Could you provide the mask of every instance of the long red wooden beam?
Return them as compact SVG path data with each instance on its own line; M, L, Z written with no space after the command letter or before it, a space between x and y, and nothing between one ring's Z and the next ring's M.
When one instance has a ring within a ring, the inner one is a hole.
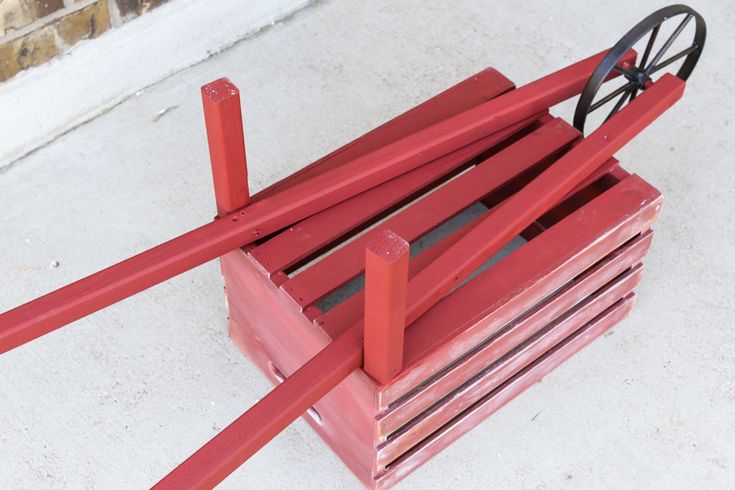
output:
M591 73L607 52L602 52L383 147L369 153L326 173L300 183L151 249L0 315L0 354L166 280L254 241L259 237L272 233L382 183L534 115L581 92ZM630 52L628 58L633 59L636 53Z
M410 324L513 238L582 182L608 159L681 97L686 83L667 73L633 101L519 191L494 208L482 221L409 282L406 325ZM161 489L195 488L205 489L214 487L354 370L362 364L362 342L363 322L359 322L329 344L303 366L159 482L154 488Z

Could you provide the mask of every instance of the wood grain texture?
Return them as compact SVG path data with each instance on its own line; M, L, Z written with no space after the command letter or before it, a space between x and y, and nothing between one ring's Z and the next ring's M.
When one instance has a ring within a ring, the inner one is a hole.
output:
M524 391L530 388L575 353L611 328L628 314L633 306L634 295L630 295L611 307L571 336L528 366L500 387L479 400L393 463L390 467L377 475L372 488L382 489L391 487L433 456L466 433L486 418L501 408Z

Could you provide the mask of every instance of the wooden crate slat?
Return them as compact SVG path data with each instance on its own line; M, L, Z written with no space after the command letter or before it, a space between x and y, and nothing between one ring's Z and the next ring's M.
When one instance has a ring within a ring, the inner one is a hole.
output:
M372 189L355 196L289 227L264 243L251 249L250 252L266 271L273 273L283 270L299 261L369 220L415 194L422 189L442 178L535 121L535 116L478 141Z
M634 303L635 294L630 294L528 366L499 388L479 400L472 406L457 416L409 452L394 462L385 471L374 476L375 488L387 488L396 483L416 468L473 428L483 420L542 379L574 354L610 329L629 313Z
M414 203L371 230L329 255L283 284L282 288L301 306L307 306L361 273L364 268L362 257L365 245L375 233L385 230L390 230L410 242L432 229L548 157L558 152L579 136L578 132L564 121L556 118L500 152Z
M472 354L462 359L452 360L456 365L422 382L408 394L400 399L387 410L376 418L378 434L386 435L392 433L417 414L428 408L431 404L456 388L484 366L494 362L556 318L574 306L582 298L586 298L612 280L619 274L639 263L645 255L651 242L652 233L650 230L614 252L563 288L557 291L527 313L509 323L509 325L473 350Z

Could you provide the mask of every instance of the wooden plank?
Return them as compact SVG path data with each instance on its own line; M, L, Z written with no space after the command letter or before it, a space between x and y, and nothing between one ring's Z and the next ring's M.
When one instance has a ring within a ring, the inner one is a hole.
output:
M393 433L383 435L389 439L377 448L377 465L386 466L487 394L494 390L540 356L631 292L640 280L642 264L631 269L596 293L584 300L568 313L548 324L536 325L538 332L503 356L479 370L456 390L445 396L434 400L431 406Z
M484 367L495 362L525 340L535 334L542 328L608 283L621 273L639 263L645 255L651 242L652 233L650 230L618 249L584 273L546 298L538 305L510 323L457 359L449 359L446 367L420 383L406 395L402 397L376 418L379 437L393 433L415 416L426 410L436 401L447 395Z
M408 243L393 232L385 231L372 240L365 251L365 319L364 342L364 371L380 383L387 383L401 370L403 353L409 249Z
M579 136L579 132L561 119L554 119L443 186L423 197L376 227L335 251L307 269L283 283L282 288L302 307L311 304L363 272L362 251L367 243L384 230L391 230L409 242L413 241L487 195L505 185L519 175L553 155L557 154Z
M226 78L221 78L201 87L201 91L216 201L218 216L222 217L248 204L250 199L247 176L247 168L239 92L236 86Z
M482 153L534 122L536 118L532 117L427 164L342 202L289 227L264 243L253 248L249 251L265 270L272 274L284 270L342 236L404 201L436 181L440 180Z
M530 365L496 390L488 394L429 437L411 451L392 463L383 474L375 476L380 488L387 488L396 483L416 468L473 428L490 415L498 410L524 391L535 384L578 351L611 328L627 315L633 306L634 296L632 294L616 304Z

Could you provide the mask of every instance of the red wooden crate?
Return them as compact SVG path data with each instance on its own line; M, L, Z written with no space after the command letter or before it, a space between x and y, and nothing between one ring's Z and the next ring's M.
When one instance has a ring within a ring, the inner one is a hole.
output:
M613 159L582 186L523 233L515 243L526 242L452 292L406 330L402 371L389 383L381 384L359 369L314 405L305 418L367 487L384 488L396 482L612 326L629 312L652 234L650 228L660 209L661 194L639 177L626 173ZM275 384L282 381L363 316L363 294L359 290L365 259L365 246L382 230L390 230L413 244L409 275L413 276L474 226L480 217L536 175L579 139L579 133L565 122L546 114L523 122L351 198L241 250L231 252L221 258L230 316L229 327L233 340ZM487 69L254 196L256 201L287 185L309 179L514 88L512 83L495 70Z

